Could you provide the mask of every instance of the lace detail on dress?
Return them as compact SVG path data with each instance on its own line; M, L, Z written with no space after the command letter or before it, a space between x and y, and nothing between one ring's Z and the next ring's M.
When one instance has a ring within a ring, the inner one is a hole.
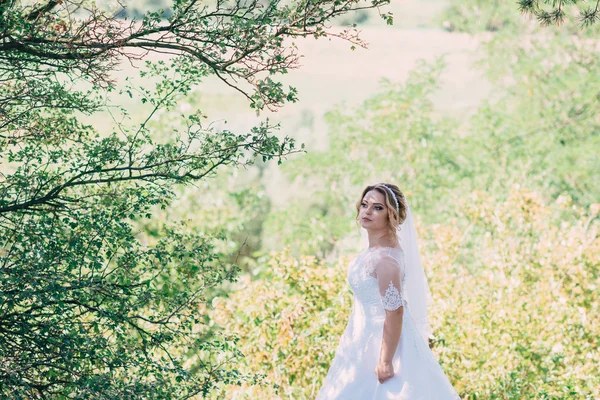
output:
M363 252L363 263L365 264L363 270L365 274L375 278L377 277L376 271L377 263L380 259L383 254L389 256L389 251L394 248L386 247L381 247L379 248L368 249Z
M364 268L365 274L370 275L374 277L375 267L376 266L374 262L370 259L366 262L366 264Z
M394 285L392 281L391 281L384 295L381 300L384 309L390 311L396 310L400 307L405 305L402 295Z
M364 310L368 311L369 315L378 315L385 317L385 311L391 311L407 304L404 294L405 275L403 265L403 256L401 249L391 248L377 248L363 252L350 264L348 280L355 295L359 296Z

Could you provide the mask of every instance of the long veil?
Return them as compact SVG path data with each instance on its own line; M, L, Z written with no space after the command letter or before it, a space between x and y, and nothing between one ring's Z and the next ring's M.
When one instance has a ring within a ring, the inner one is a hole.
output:
M417 235L412 215L411 210L407 202L407 217L397 230L398 241L403 251L405 264L405 279L404 293L408 306L408 310L414 322L419 333L427 344L431 333L431 329L428 316L428 308L432 303L432 299L430 290L421 261L418 245ZM368 236L366 230L361 227L362 242L368 248Z

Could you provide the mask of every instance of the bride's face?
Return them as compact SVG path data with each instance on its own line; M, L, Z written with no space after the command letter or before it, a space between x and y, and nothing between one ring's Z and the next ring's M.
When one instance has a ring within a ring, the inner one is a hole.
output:
M388 210L385 201L384 195L374 189L365 194L362 201L359 214L359 220L362 227L368 230L380 230L387 229L389 223Z

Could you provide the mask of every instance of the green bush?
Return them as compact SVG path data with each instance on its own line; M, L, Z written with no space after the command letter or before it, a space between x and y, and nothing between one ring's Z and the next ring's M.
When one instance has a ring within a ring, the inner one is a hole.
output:
M568 197L562 197L551 204L544 203L539 194L515 186L505 201L498 202L486 192L476 191L464 196L456 213L469 224L461 228L455 219L442 224L418 225L425 267L435 302L430 310L435 339L433 351L463 399L534 399L597 398L600 394L597 366L600 362L600 324L594 316L600 313L600 302L595 294L600 286L600 242L595 239L598 232L598 203L585 210L575 206ZM288 251L273 254L264 261L266 273L258 279L244 278L229 297L215 300L211 317L228 331L237 333L241 339L238 348L247 358L240 370L267 375L266 386L229 387L226 398L244 399L277 398L313 399L327 371L350 313L351 297L346 279L347 256L333 263L318 262L313 256L291 257Z

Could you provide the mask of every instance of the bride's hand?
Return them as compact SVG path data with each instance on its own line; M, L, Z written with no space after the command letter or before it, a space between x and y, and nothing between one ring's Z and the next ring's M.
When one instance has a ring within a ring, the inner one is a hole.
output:
M394 376L394 371L393 367L391 363L383 362L379 362L379 363L376 368L376 374L379 381L381 383L385 382L388 379Z

